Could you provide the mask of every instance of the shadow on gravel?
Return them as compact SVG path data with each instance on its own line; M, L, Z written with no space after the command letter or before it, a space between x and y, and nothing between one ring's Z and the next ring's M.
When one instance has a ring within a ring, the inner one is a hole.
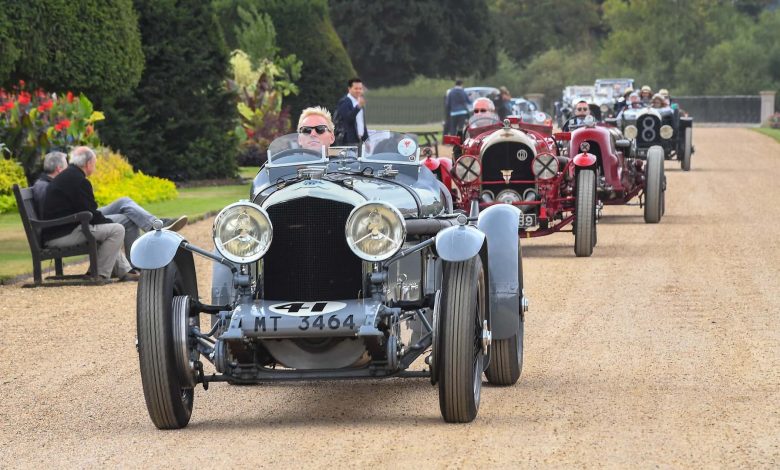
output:
M645 224L642 213L635 215L609 215L605 214L600 217L598 224L618 225L641 225Z
M339 382L335 381L295 382L264 384L254 388L252 396L242 398L232 407L232 411L241 415L237 418L233 415L192 421L187 428L202 430L256 428L261 425L289 428L319 426L328 427L336 423L375 423L385 425L396 420L399 426L408 426L408 420L420 423L443 422L439 414L437 387L431 386L428 379L395 379ZM269 400L269 394L276 397ZM285 399L279 400L282 395Z

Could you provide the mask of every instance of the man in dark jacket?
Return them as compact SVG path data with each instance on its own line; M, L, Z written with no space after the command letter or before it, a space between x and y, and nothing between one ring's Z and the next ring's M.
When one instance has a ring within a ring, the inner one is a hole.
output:
M121 281L138 280L139 275L134 272L121 250L125 231L121 224L114 223L100 212L94 196L92 185L87 178L95 170L97 159L93 150L82 146L74 149L71 154L71 164L49 183L44 202L43 219L53 219L67 216L83 211L91 211L90 229L98 244L97 274L108 280L113 270ZM42 240L45 246L54 247L72 246L87 240L78 223L68 225L45 228L42 232Z
M368 139L368 130L365 121L365 115L364 108L365 102L363 84L361 78L353 78L348 81L348 93L337 102L335 116L335 145L339 146L350 145L357 145Z
M445 99L445 110L449 118L448 133L453 135L462 130L468 117L469 111L468 107L472 102L463 88L463 84L462 80L456 80L455 87L449 90Z

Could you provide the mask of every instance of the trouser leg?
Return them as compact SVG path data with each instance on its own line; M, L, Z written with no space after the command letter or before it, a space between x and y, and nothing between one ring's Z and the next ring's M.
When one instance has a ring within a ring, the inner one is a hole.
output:
M114 202L121 202L120 212L127 217L141 229L141 230L148 231L152 229L152 224L156 218L156 217L144 209L129 197L123 197Z
M131 247L133 243L140 235L140 227L124 214L110 214L108 215L104 214L108 218L112 220L113 222L122 224L125 230L124 243L124 250L126 255L129 256Z
M110 278L114 265L118 263L118 258L121 254L121 250L124 240L124 228L121 224L113 223L108 224L90 225L90 229L98 242L98 274L107 278ZM123 266L118 266L117 275L121 277L129 271L126 259Z

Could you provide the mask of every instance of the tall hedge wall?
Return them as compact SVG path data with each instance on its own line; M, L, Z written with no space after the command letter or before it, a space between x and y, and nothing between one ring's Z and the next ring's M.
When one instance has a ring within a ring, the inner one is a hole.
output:
M53 91L70 90L83 92L99 103L105 96L112 96L131 90L139 81L143 67L143 58L136 14L131 0L0 0L0 79L6 84L21 79ZM4 29L3 14L8 28Z

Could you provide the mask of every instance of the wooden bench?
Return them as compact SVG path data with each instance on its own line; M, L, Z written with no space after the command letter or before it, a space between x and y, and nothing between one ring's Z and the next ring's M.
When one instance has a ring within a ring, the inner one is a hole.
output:
M81 255L89 255L90 266L97 266L97 243L88 225L93 215L88 211L84 211L61 218L48 220L41 220L36 211L36 207L31 188L21 188L14 183L13 190L32 256L33 262L34 284L26 284L25 287L42 286L83 285L103 284L110 282L99 277L95 269L91 269L92 275L63 276L63 267L62 258ZM42 228L73 224L79 222L87 240L83 243L67 247L44 247L41 241ZM56 282L43 282L41 265L42 261L54 259L55 267L55 276L46 277Z

